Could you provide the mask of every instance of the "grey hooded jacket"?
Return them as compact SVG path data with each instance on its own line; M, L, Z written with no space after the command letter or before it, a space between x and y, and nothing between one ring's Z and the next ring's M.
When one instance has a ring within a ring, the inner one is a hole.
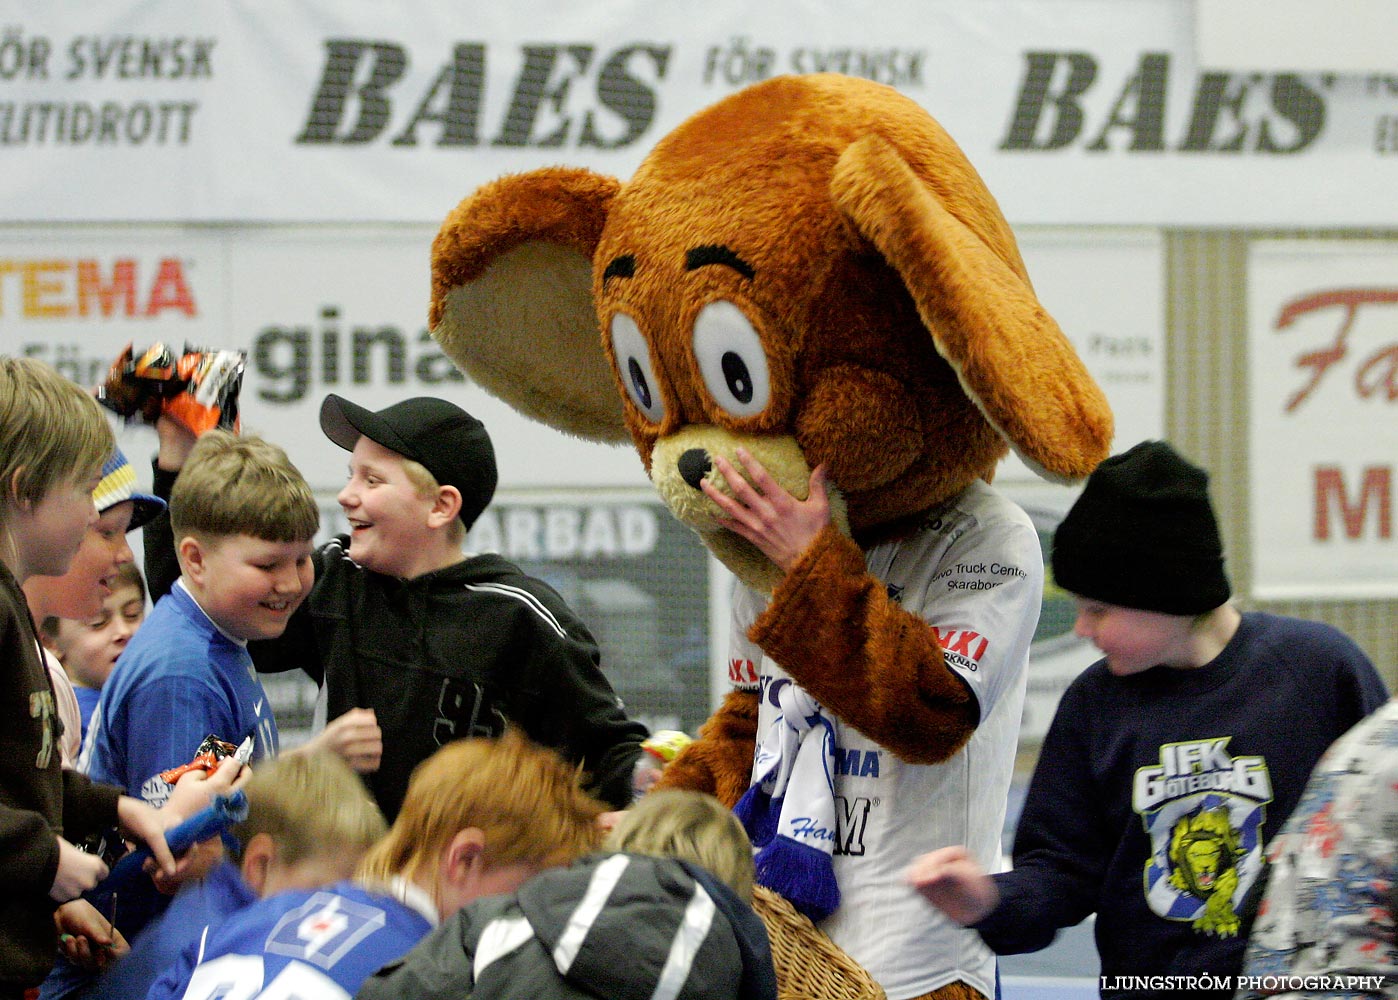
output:
M358 991L359 1000L461 1000L535 1000L539 998L592 998L602 1000L776 1000L776 985L766 931L753 909L701 868L677 860L624 854L598 854L569 867L546 871L526 883L516 894L480 899L444 922L404 958L381 969Z

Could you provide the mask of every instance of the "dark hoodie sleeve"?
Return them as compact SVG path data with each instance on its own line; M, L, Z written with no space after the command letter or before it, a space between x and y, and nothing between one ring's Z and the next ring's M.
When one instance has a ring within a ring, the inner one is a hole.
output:
M168 593L180 575L169 512L168 503L179 472L160 469L157 461L152 461L154 494L167 502L167 508L143 526L142 533L144 556L144 571L152 605Z
M574 643L570 648L573 652L560 676L562 683L557 694L563 714L560 720L570 733L570 749L590 776L588 791L614 808L623 809L632 802L635 765L641 751L640 745L649 733L643 725L628 718L621 701L599 668L595 656L595 645L588 635L586 644ZM553 670L565 664L555 659L549 666ZM585 645L592 648L594 656L583 652Z
M571 760L581 764L589 777L587 791L618 810L626 807L632 801L632 779L641 744L648 734L644 725L628 718L621 701L601 670L598 646L590 633L558 595L541 582L525 577L535 597L548 607L562 634L542 624L532 613L524 619L531 622L532 640L520 652L521 682L512 685L511 717L537 742L560 749Z
M777 983L770 942L765 925L751 905L743 901L724 883L700 866L680 859L680 864L706 890L720 912L724 915L733 931L742 961L742 968L738 1000L777 1000Z

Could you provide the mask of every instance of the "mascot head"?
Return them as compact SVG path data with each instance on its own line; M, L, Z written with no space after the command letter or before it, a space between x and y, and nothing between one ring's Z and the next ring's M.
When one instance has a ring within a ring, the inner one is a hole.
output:
M811 468L826 464L837 522L860 538L888 531L992 473L1010 447L1039 474L1061 481L1084 477L1107 454L1112 434L1110 409L1067 340L1036 299L1010 230L995 201L956 144L924 110L888 87L850 77L815 75L778 78L747 88L692 116L658 143L627 183L582 169L552 168L502 178L475 191L447 217L434 243L430 328L448 355L475 381L522 412L568 433L604 442L631 439L664 501L743 582L769 590L780 574L759 551L716 524L717 509L697 487L705 476L726 491L710 456L747 448L791 493L804 498Z

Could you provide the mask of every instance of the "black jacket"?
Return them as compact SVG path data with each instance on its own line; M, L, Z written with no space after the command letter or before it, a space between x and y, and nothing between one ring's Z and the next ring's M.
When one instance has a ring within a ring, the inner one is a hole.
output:
M484 555L405 581L366 570L347 557L348 539L341 535L315 552L315 585L281 637L248 645L258 671L270 673L301 669L326 686L328 717L333 719L354 707L374 708L383 735L383 763L365 780L390 823L399 811L412 769L447 741L474 735L499 735L508 720L538 743L554 748L587 772L587 790L618 809L630 803L632 774L646 728L627 718L620 701L600 669L598 648L590 633L554 590L497 555ZM168 589L178 575L167 515L145 526L146 562L153 598ZM156 468L156 493L167 497L175 476Z
M663 977L674 1000L776 1000L776 982L765 925L750 907L704 870L673 859L601 853L569 867L548 870L527 882L515 895L482 898L451 917L401 959L382 968L357 993L358 1000L461 1000L533 1000L540 997L622 1000L655 996Z

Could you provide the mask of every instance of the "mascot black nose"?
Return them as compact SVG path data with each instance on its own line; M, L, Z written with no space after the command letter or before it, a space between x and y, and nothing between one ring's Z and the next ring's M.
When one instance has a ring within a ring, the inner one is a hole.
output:
M677 463L678 471L682 478L688 485L697 490L701 488L701 482L706 473L712 468L711 462L707 453L704 449L695 448L684 451L680 456Z

